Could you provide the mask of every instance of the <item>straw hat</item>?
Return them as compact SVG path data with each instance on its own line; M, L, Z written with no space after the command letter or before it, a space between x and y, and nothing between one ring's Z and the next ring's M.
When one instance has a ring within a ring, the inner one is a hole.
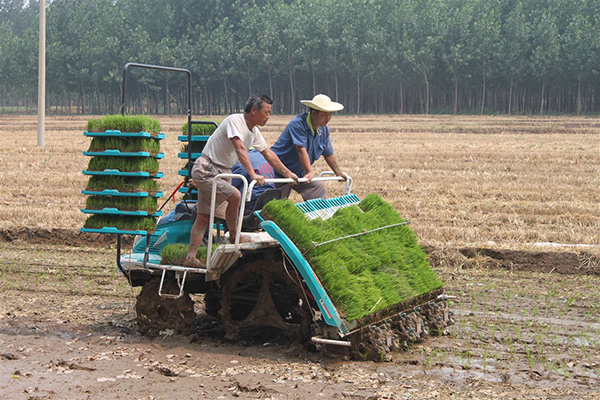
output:
M302 104L316 110L327 112L333 112L342 110L344 107L342 104L332 101L329 96L323 94L319 94L314 96L312 100L301 100Z

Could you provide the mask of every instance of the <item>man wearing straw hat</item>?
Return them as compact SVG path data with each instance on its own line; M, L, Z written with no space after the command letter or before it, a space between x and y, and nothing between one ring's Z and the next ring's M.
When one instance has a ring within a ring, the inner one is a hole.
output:
M292 119L271 148L287 168L294 172L297 176L307 178L309 182L297 185L285 184L276 184L277 189L281 190L283 198L288 198L292 189L299 193L305 201L312 199L327 197L325 187L321 182L313 182L314 172L312 168L313 163L322 155L330 168L336 175L346 179L346 175L341 170L336 160L330 138L330 130L328 124L332 117L332 113L344 109L343 105L332 101L327 95L318 94L311 100L301 100L302 104L309 107L309 111L301 114ZM282 177L278 173L276 177Z

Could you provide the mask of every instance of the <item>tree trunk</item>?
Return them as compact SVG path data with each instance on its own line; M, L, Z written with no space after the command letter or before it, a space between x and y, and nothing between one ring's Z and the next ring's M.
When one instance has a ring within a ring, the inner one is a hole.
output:
M582 110L581 89L581 83L582 79L581 78L581 74L579 74L578 79L577 99L577 115L581 115L580 114Z
M424 63L421 62L421 66L425 81L426 85L425 109L425 114L429 114L430 93L430 83L428 77L428 73Z
M165 83L165 114L170 115L171 113L170 101L169 86L169 82L168 78L166 78Z
M404 109L404 95L403 86L404 85L400 84L400 113L403 114L404 114L405 110Z
M454 89L453 108L453 114L456 115L458 114L458 77L456 72L456 68L453 69L454 83Z
M482 77L483 81L482 86L482 95L480 113L482 116L484 112L485 103L486 99L486 65L484 62L483 66Z
M225 105L224 112L225 110L225 115L229 114L229 103L228 88L226 79L224 76L223 80L225 96Z
M358 59L357 62L356 76L357 88L357 99L356 114L360 115L361 111L361 102L360 104L361 96L361 84L360 65L361 67L360 59Z
M204 80L204 84L205 102L205 115L209 115L211 111L210 110L210 101L208 89L206 80Z
M289 76L290 90L291 102L291 106L290 113L293 114L295 113L295 101L294 84L293 80L292 67L290 50L288 48L287 52L288 68Z
M92 108L95 110L95 113L100 113L101 102L99 86L97 82L94 83L94 84L96 96L96 106Z
M248 97L252 96L252 91L251 74L251 70L250 63L248 60L247 65L247 70L248 88L249 92Z
M273 99L273 87L271 73L271 68L270 64L267 64L268 79L269 83L269 88L270 98Z
M544 110L544 106L545 88L545 77L542 82L542 89L541 94L540 105L539 114L542 115L543 115Z
M82 82L81 84L81 114L85 114L86 112L86 99L85 88Z
M337 70L336 68L334 72L335 90L335 101L338 102L339 100L339 95L338 78Z
M313 98L316 94L316 82L314 66L312 59L311 60L311 66L312 80L312 84Z
M512 111L512 103L513 85L513 77L511 77L510 82L509 88L508 103L508 111L507 109L508 115L511 115Z

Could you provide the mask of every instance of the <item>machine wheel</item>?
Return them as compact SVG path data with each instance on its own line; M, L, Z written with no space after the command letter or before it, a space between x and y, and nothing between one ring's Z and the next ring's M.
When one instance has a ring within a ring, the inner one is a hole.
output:
M196 316L194 310L194 303L187 292L184 292L183 296L177 299L167 298L159 296L160 278L155 278L145 284L137 298L136 307L136 319L139 332L150 337L155 337L160 335L161 331L167 331L172 329L173 333L188 335L192 333ZM178 284L173 278L169 279L165 278L162 291L163 293L174 294L179 294L179 289Z
M238 340L244 337L255 337L259 334L272 336L276 334L283 334L288 337L303 342L309 339L311 331L312 316L311 311L302 288L288 276L281 262L261 260L247 263L231 269L221 277L222 296L219 314L226 332L225 337L231 340Z

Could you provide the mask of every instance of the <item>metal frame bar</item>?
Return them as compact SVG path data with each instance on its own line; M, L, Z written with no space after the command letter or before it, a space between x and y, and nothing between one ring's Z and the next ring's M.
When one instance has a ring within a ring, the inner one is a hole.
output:
M187 105L188 127L190 133L191 131L191 72L187 69L180 68L138 63L129 62L124 65L123 70L122 93L121 114L125 116L126 104L127 74L129 67L135 67L147 69L151 69L165 71L186 73L187 77Z
M339 176L326 176L331 174L336 175L331 171L326 171L321 173L318 177L314 177L312 180L313 182L336 181L341 181L344 179ZM290 178L271 178L269 179L265 179L265 183L291 183L295 181ZM352 178L348 175L346 175L346 185L344 191L344 196L350 193L352 186ZM254 179L249 185L247 194L246 201L250 201L251 197L252 191L257 182ZM297 183L308 183L308 178L299 178Z
M214 179L212 185L211 203L209 221L208 227L213 227L216 201L216 188L219 179L235 178L240 179L243 183L242 199L238 216L238 228L235 233L234 252L238 250L240 246L239 242L245 207L245 201L242 201L247 197L248 183L246 177L239 174L218 174ZM207 246L206 266L207 270L210 269L213 237L213 229L209 229L209 234Z
M344 190L343 195L347 195L351 193L353 182L352 177L345 173L344 174L346 178L346 184ZM333 171L324 171L319 174L317 178L313 178L313 180L323 177L334 176L340 179L336 179L341 181L341 177L337 177Z
M191 72L187 69L180 68L138 63L128 62L123 67L122 89L121 110L121 115L125 115L126 109L127 76L128 69L131 67L164 71L173 72L185 73L187 77L187 110L188 132L188 138L191 142L192 124L195 123L204 123L201 121L196 121L192 122L191 115ZM188 176L185 181L188 182L191 175L191 164L188 167ZM191 146L188 145L188 158L191 158ZM168 197L161 208L162 209L169 199Z
M180 290L178 294L176 295L170 294L166 294L162 293L163 286L164 282L164 280L167 270L165 269L164 268L161 277L161 279L158 292L159 296L165 298L178 299L182 297L184 292L184 287L187 274L187 270L182 273L184 274L180 282L179 279L180 273L177 273L177 282Z
M121 250L122 246L121 241L121 234L117 234L117 265L119 270L124 276L129 277L128 271L126 270L125 269L121 263Z

